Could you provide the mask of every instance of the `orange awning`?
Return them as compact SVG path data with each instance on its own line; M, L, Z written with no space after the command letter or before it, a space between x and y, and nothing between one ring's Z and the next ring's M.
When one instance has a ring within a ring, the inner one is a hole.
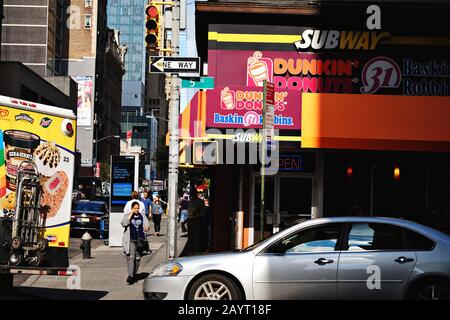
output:
M450 97L371 95L303 93L302 98L302 148L322 148L345 149L420 151L450 151Z

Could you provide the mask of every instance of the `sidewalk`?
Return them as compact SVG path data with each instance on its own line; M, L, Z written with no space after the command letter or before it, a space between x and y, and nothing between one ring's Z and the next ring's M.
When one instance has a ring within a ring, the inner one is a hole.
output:
M47 276L33 276L21 285L20 290L26 294L36 296L40 298L67 300L65 299L110 300L143 300L142 287L143 281L157 264L164 262L166 259L166 250L167 218L163 217L161 224L161 237L156 237L152 223L149 237L152 254L142 257L138 273L139 281L131 286L126 283L127 273L126 259L122 252L122 247L111 247L103 245L92 250L92 259L85 260L79 255L71 260L69 264L77 266L81 269L81 290L67 290L67 277ZM181 228L179 227L177 233L178 237L177 242L177 256L181 253L187 241L187 237L181 237Z

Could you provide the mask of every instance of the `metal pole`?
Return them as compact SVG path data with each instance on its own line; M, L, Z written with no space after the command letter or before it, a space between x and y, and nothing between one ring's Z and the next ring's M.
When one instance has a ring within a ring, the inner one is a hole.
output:
M172 88L171 97L169 105L169 133L170 137L169 154L169 169L168 206L169 211L168 224L167 249L167 260L175 258L177 250L176 245L176 211L178 191L178 176L179 154L179 136L178 127L179 105L179 80L177 75L172 74ZM178 56L179 50L179 12L180 8L179 4L179 0L176 0L172 8L172 47L174 56Z
M98 141L98 134L97 119L97 115L98 114L94 113L94 122L95 138L94 149L95 147L94 160L94 176L96 176L97 161L97 157Z
M264 79L263 94L263 134L261 150L261 188L260 221L260 240L264 240L264 218L265 198L264 194L265 192L265 166L266 146L265 123L266 112L267 108L266 98L266 85L267 81Z

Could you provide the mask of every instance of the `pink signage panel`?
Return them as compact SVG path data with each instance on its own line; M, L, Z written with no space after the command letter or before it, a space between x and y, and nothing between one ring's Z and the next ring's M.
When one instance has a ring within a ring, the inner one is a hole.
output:
M262 128L263 87L237 86L228 86L226 87L218 87L213 90L207 90L207 127L218 128L237 128L258 129ZM274 114L274 129L301 130L301 92L296 90L279 90L275 89Z

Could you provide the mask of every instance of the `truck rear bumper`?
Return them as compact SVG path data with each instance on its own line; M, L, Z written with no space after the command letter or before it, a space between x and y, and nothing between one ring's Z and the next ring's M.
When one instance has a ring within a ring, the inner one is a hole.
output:
M4 265L0 265L0 274L15 274L38 275L44 275L67 276L74 276L78 274L76 269L67 268L45 267L15 267Z

